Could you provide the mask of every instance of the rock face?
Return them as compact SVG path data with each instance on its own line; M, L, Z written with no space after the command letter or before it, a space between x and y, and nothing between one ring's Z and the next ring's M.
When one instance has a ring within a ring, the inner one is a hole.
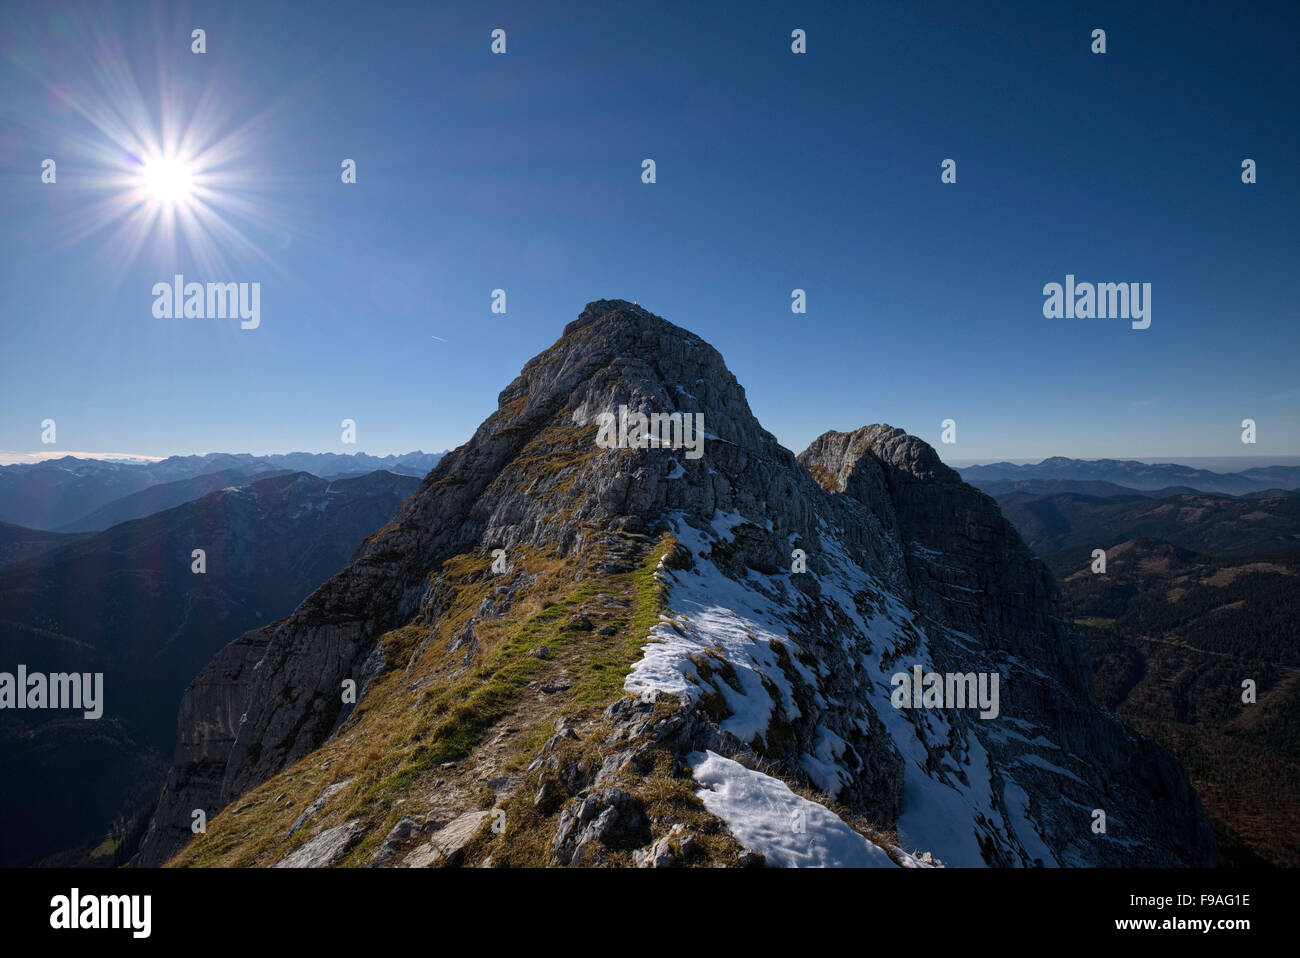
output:
M403 864L407 867L426 867L448 864L456 864L465 847L492 813L483 809L464 813L430 836L428 843L408 855Z
M240 638L216 657L190 688L180 714L177 756L137 862L161 865L188 840L191 809L217 810L325 742L352 709L337 694L343 679L355 678L363 700L368 681L386 667L376 636L409 622L438 622L451 601L433 571L450 556L546 545L581 575L596 558L617 568L619 548L665 533L676 541L657 573L668 609L605 715L616 730L602 742L599 774L571 773L563 795L537 794L536 805L558 809L549 860L556 865L596 865L630 849L637 864L682 861L681 830L656 836L639 800L611 782L636 771L650 746L669 749L681 767L708 753L789 781L897 838L891 863L977 865L1209 865L1215 856L1212 832L1181 767L1171 756L1106 713L1095 702L1081 640L1057 614L1053 583L987 497L963 483L924 442L886 425L823 435L797 458L759 425L722 357L699 337L624 301L591 302L556 344L529 362L470 441L445 457L388 524L364 543L347 569L318 589L290 617ZM703 456L670 444L608 449L596 442L605 412L704 414ZM999 692L995 707L897 708L894 677L929 672L977 677ZM476 624L522 598L503 588L452 642L473 660ZM733 835L770 835L742 801L718 801ZM836 863L832 853L803 856L783 837L777 847L748 838L747 855ZM793 826L801 837L808 818L865 853L837 813L820 808ZM738 794L789 794L751 781Z
M928 640L929 661L938 672L995 672L1005 688L999 718L965 722L969 746L986 751L995 786L1001 785L1004 815L1027 822L1043 843L1013 827L1012 856L980 850L986 862L1003 864L1211 864L1215 859L1214 841L1204 813L1180 763L1157 744L1120 723L1097 704L1083 640L1058 614L1056 589L1045 567L1034 559L991 499L960 480L924 442L888 426L874 425L849 433L826 433L798 458L855 509L859 503L876 515L892 513L911 589L896 593L921 614ZM1093 841L1079 823L1095 820L1094 808L1106 813L1111 836L1121 814L1133 843ZM1012 807L1023 800L1023 814Z
M360 830L357 822L349 822L321 832L295 851L276 864L275 868L318 868L329 867L339 861L351 848L360 836Z

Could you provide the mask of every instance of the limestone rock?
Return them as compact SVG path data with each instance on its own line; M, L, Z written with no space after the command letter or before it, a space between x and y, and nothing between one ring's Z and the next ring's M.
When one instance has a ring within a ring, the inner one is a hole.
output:
M275 868L313 868L330 867L341 861L357 842L362 834L361 821L353 820L342 825L323 831L276 864Z
M432 835L427 843L408 855L403 864L407 867L452 867L460 863L464 849L492 813L487 810L475 810L463 813Z

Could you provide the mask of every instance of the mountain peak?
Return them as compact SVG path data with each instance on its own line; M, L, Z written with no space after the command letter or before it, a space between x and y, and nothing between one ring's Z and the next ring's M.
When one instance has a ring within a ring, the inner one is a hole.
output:
M567 337L581 328L594 324L616 324L625 323L642 324L647 328L654 326L660 326L685 335L693 335L667 321L636 303L620 299L602 299L590 302L586 305L578 317L565 326L562 336Z
M460 801L459 760L526 770L499 801L524 807L538 834L476 851L476 860L542 864L629 864L687 811L656 812L653 795L687 788L727 833L734 811L693 790L719 777L751 775L754 794L776 794L794 783L898 833L900 842L954 864L1178 863L1213 857L1209 828L1177 763L1096 706L1082 640L1057 614L1052 582L987 497L959 480L929 445L888 424L823 435L797 459L760 426L720 353L697 336L623 299L592 301L555 344L527 363L468 442L448 454L348 565L289 616L232 642L194 682L182 707L177 758L141 854L142 863L162 863L188 841L191 809L208 808L210 837L184 853L207 861L205 848L238 847L265 862L287 861L282 828L212 813L251 789L264 796L302 790L300 758L329 771L355 819L336 823L351 841L389 825L389 799L400 791L407 809ZM913 665L1003 677L1003 711L1016 730L961 712L909 713L891 705L890 672ZM612 443L608 424L629 414L700 425L696 448L620 428ZM1093 842L1071 809L1098 807L1103 797L1126 808L1124 844ZM375 862L429 863L435 852L375 832ZM859 839L858 857L906 863L908 852ZM379 783L365 756L372 753L397 770ZM337 690L351 678L359 698L344 704ZM818 819L850 830L824 807ZM238 833L230 843L210 838L224 828Z
M877 463L896 473L921 481L956 483L961 481L957 473L942 462L937 453L929 444L901 429L885 424L873 424L848 432L828 431L817 438L799 458L829 492L843 492L853 483L855 474L874 471Z

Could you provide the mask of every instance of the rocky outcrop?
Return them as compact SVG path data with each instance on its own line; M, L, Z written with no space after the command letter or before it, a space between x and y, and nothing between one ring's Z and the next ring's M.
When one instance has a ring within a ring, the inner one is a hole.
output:
M458 864L464 849L491 814L489 810L473 810L464 813L431 835L428 842L408 855L403 862L404 867L440 867Z
M825 434L797 459L759 425L722 357L699 337L624 301L592 302L555 345L530 361L468 443L445 456L388 524L363 543L348 568L312 594L289 618L243 637L216 658L189 690L180 718L182 743L138 862L161 865L187 840L191 808L215 811L321 744L347 715L337 691L347 677L361 687L383 667L376 637L407 622L439 623L451 596L436 570L452 556L545 545L572 566L574 576L615 567L649 535L671 534L679 545L663 558L659 575L670 609L626 680L629 697L610 704L599 772L556 763L562 732L543 749L532 769L536 808L557 816L549 851L553 865L600 864L632 851L635 863L662 864L682 858L682 834L655 837L640 802L627 788L648 748L669 749L683 769L691 755L711 754L782 777L950 864L1207 864L1214 844L1196 798L1176 760L1102 711L1094 700L1080 640L1056 612L1052 582L987 497L962 482L925 443L887 425ZM890 675L915 664L946 673L996 673L1004 684L999 718L987 721L963 710L906 711L891 705ZM703 457L688 457L680 447L604 448L595 442L602 414L620 410L704 416ZM528 588L523 580L493 592L452 641L471 661L477 625L513 606ZM1108 809L1113 839L1095 837L1090 815ZM377 858L393 862L406 835L390 835ZM777 859L833 861L834 855L801 856L784 849ZM824 813L839 837L853 834L833 812ZM911 864L928 861L895 848L893 857ZM653 704L660 696L677 705L666 714Z
M960 480L926 443L888 425L873 425L848 433L826 433L798 457L831 491L865 506L874 516L889 512L905 551L911 604L929 623L931 661L938 672L996 671L1015 691L1004 699L1002 716L1024 729L1041 727L1036 747L1024 747L1034 736L1007 735L978 721L967 723L989 753L992 767L1015 768L1017 794L1060 797L1058 801L1041 801L1033 816L1042 831L1070 837L1057 839L1059 864L1211 864L1215 860L1214 835L1180 762L1154 742L1126 727L1097 704L1083 638L1060 616L1057 591L1046 568L1032 556L992 499ZM1080 842L1081 823L1110 808L1110 814L1140 819L1142 839L1128 843Z
M277 868L323 868L335 865L349 852L359 839L362 833L358 821L351 821L341 825L325 830L312 838L295 851L273 866Z

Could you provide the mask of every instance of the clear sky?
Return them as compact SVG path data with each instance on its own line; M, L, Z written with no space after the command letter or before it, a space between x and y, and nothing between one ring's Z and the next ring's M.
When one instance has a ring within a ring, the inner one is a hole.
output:
M1298 350L1300 6L1263 2L1239 10L1197 3L981 4L443 4L39 2L0 9L0 452L103 451L154 456L211 452L439 450L461 444L495 407L497 393L594 298L628 298L699 334L722 351L761 422L796 452L822 431L885 421L928 439L949 459L1300 454ZM1042 287L1070 273L1081 282L1151 282L1151 328L1136 331L1123 319L1044 319ZM260 327L245 331L235 319L156 319L152 287L178 273L189 281L260 282ZM150 145L191 158L203 207L150 213L136 181ZM957 421L957 445L940 446L940 422ZM1258 445L1240 443L1242 419L1257 420ZM356 420L357 445L340 443L342 419ZM57 446L39 442L44 419L57 421ZM807 290L807 314L790 313L794 287ZM807 54L790 52L792 29L807 30ZM506 289L507 314L490 312L492 289ZM492 29L506 30L506 55L490 53ZM342 159L357 160L357 183L340 182ZM1091 54L1091 31L1107 30L1107 53ZM939 182L944 158L957 160L957 183ZM1245 157L1257 161L1257 184L1240 182ZM43 159L57 160L57 182L41 182ZM206 30L206 53L191 53L193 28ZM656 160L657 183L640 181L645 157Z

